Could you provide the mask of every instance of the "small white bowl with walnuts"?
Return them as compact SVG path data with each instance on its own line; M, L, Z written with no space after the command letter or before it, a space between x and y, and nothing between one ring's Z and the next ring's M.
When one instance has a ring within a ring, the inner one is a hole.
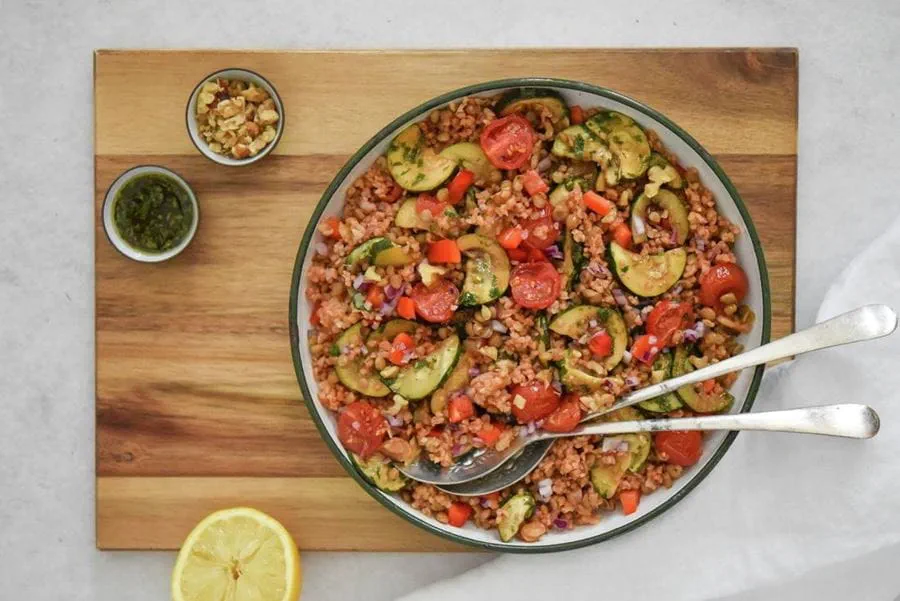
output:
M188 102L186 120L192 142L204 156L220 164L232 166L246 165L257 161L271 152L281 138L284 125L283 105L277 92L270 82L257 73L243 69L225 69L211 74L203 79L194 89Z

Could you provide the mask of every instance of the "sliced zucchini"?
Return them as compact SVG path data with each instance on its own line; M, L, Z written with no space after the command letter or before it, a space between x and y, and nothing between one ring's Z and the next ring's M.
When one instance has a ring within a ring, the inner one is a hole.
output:
M682 404L675 393L671 392L637 404L641 409L653 413L667 413L680 408ZM658 355L651 368L651 380L653 384L658 383L671 377L672 373L673 358L672 353L667 350Z
M408 483L408 478L398 470L392 468L391 464L377 455L365 460L356 455L351 453L351 458L355 467L364 477L368 481L379 489L386 492L396 492L403 489Z
M613 156L608 146L600 139L595 136L585 127L581 125L575 125L562 130L556 136L551 151L554 155L583 161L607 163L612 160Z
M604 379L595 373L590 372L577 366L573 349L567 349L561 362L559 367L560 377L560 381L567 391L575 393L589 393L597 391L603 388L604 383Z
M366 261L371 262L376 255L383 251L394 247L394 244L386 238L382 237L376 237L368 240L360 244L349 253L345 261L346 265L355 265L361 262Z
M631 421L640 420L644 418L637 410L632 407L625 407L602 416L602 421L608 422Z
M649 456L652 444L652 439L649 433L641 432L641 433L621 435L622 437L629 445L629 450L630 460L628 470L634 473L640 472Z
M474 366L475 362L474 356L470 353L462 353L456 365L446 380L432 395L430 401L431 410L432 414L437 415L441 413L446 406L449 396L453 393L465 388L470 380L469 372L470 368Z
M677 389L677 396L691 409L699 413L712 413L725 411L729 409L734 401L733 395L727 391L711 394L698 391L697 386L688 384ZM691 345L680 345L676 347L672 371L672 376L676 377L691 372L694 368L689 359L693 349Z
M554 188L549 195L548 199L553 207L564 205L568 198L569 194L573 191L577 183L582 192L588 191L593 189L593 181L580 177L574 177L566 180Z
M448 157L443 157L425 145L424 135L417 124L412 124L395 137L387 152L388 167L393 178L404 189L416 192L433 190L447 180L456 167L456 162Z
M535 501L532 495L526 491L521 491L508 499L500 508L498 512L498 529L502 541L507 542L511 540L518 532L522 524L533 515L535 508Z
M550 335L548 325L548 319L545 313L541 312L536 318L535 322L535 326L538 332L537 342L539 357L542 363L546 365L547 361L544 355L550 350Z
M598 326L606 330L613 342L612 353L603 360L604 366L609 370L613 369L621 360L627 347L628 330L622 316L616 309L586 305L578 305L563 312L553 319L549 326L552 331L576 339L580 338L592 329L590 325L591 321L596 321Z
M379 379L377 375L362 376L360 368L362 363L361 357L344 364L338 362L335 366L336 374L343 385L366 396L375 397L384 397L391 391ZM341 355L345 349L351 346L357 346L363 344L363 337L362 322L358 323L346 329L338 338L332 348L333 354Z
M645 231L649 223L647 216L650 205L656 205L667 212L669 221L675 232L677 244L683 245L690 234L690 224L688 220L688 210L679 198L673 193L667 190L660 190L651 198L645 193L640 195L632 205L631 226L634 242L643 243L647 238ZM635 226L638 219L642 220L643 227ZM645 233L638 234L639 230Z
M567 290L573 289L578 282L585 260L583 249L583 245L575 241L571 233L567 230L563 242L563 261L561 267L561 274L563 277L563 282Z
M560 94L553 90L542 88L520 88L506 92L497 103L497 109L500 115L505 116L513 113L544 108L548 110L552 116L552 122L557 125L569 117L569 110L567 104Z
M494 239L478 234L466 234L457 239L457 244L459 248L467 257L465 268L466 274L459 302L460 306L470 306L488 303L500 297L506 290L509 284L510 268L509 260L505 251Z
M617 455L616 462L611 465L595 465L591 470L591 481L596 491L604 498L609 499L613 497L620 482L625 473L630 467L632 458L630 453L622 453Z
M393 319L383 324L369 335L367 341L380 341L385 340L392 341L398 334L403 333L412 334L420 325L414 321L402 319Z
M585 127L596 137L604 141L615 156L619 171L620 178L635 179L644 175L648 168L651 153L651 149L645 133L635 121L626 115L613 111L604 111L594 116L585 123Z
M400 227L411 229L426 230L433 230L435 226L434 220L425 221L419 214L416 209L416 198L408 198L402 202L398 211L395 217L395 224ZM460 216L453 207L449 206L445 209L443 214L452 219L458 218Z
M475 182L489 183L501 180L501 172L493 166L479 145L471 142L461 142L452 145L441 151L440 156L448 158L455 161L461 168L472 171L475 175Z
M648 177L658 190L660 186L665 185L672 189L681 189L684 185L683 179L677 169L662 155L656 152L652 152L648 164ZM655 167L660 171L654 171Z
M459 336L452 335L440 343L432 353L401 369L396 376L385 381L390 390L409 400L416 400L424 398L433 392L442 384L458 361L461 348Z
M405 250L397 246L392 247L382 250L375 254L373 260L373 264L377 266L401 266L410 264L414 261Z
M609 246L610 264L614 272L623 285L636 295L644 297L653 297L664 293L678 282L686 266L687 254L684 248L678 248L651 255L642 255L628 251L613 241Z

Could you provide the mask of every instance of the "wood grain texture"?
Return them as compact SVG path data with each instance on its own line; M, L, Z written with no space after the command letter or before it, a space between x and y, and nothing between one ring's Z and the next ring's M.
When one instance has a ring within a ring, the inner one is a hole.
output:
M96 141L95 145L97 410L97 544L102 548L175 548L202 514L227 504L250 504L270 511L285 522L305 549L444 550L453 546L403 522L372 500L350 480L322 442L303 405L290 358L287 316L290 276L297 247L316 200L348 156L392 118L435 95L477 81L520 75L571 77L617 89L659 109L689 131L716 156L745 199L764 244L773 292L773 335L782 335L792 330L795 221L797 54L789 50L719 51L483 50L460 52L258 52L102 51L95 56ZM230 65L258 70L277 85L287 111L284 139L270 157L250 167L235 169L213 164L198 154L188 139L184 122L185 102L194 85L208 73ZM200 201L200 228L193 243L180 257L160 265L139 265L120 256L106 240L99 217L104 191L122 171L141 163L163 164L189 180Z

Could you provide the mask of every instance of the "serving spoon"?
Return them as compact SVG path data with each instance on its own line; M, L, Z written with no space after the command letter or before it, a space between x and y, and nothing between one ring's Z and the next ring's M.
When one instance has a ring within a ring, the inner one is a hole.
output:
M575 436L647 431L705 429L760 429L837 435L833 418L838 415L855 415L854 432L877 432L878 420L873 410L847 409L848 405L837 405L845 408L835 412L823 412L824 408L755 414L706 416L690 418L644 420L584 425L572 432L556 433L541 431L518 437L505 450L477 449L449 467L444 468L424 458L396 467L411 479L436 485L446 491L460 495L481 495L505 488L529 474L544 457L556 438ZM685 385L696 383L746 368L826 348L883 337L897 328L897 314L887 305L868 305L850 311L801 331L714 364L630 393L608 408L590 413L581 420L583 424L606 414L671 392ZM865 420L869 422L868 431L858 429ZM784 413L794 421L784 422ZM808 411L801 415L790 411ZM823 419L827 413L832 419ZM829 430L820 432L817 428Z

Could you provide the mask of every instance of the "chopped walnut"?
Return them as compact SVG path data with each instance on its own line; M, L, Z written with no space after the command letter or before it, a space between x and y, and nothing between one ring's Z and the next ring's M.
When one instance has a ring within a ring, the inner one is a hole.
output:
M213 152L239 159L255 156L274 140L277 134L277 124L280 118L274 99L267 92L250 81L217 79L203 84L197 98L196 116L199 134L207 143Z

